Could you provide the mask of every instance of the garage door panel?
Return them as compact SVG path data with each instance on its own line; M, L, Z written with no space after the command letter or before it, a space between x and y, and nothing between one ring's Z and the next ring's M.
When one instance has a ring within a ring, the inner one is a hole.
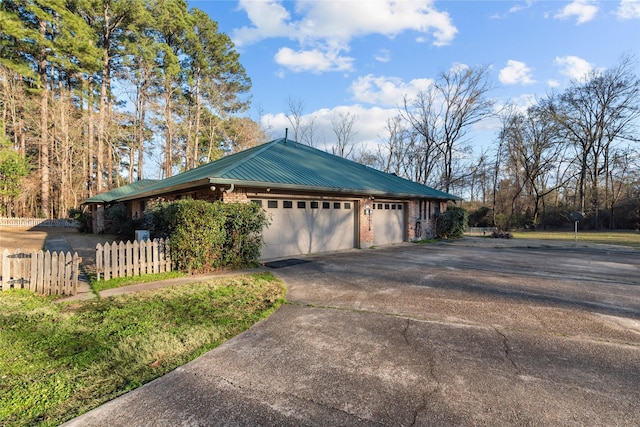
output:
M347 202L349 209L344 209L346 202L316 202L312 205L310 201L301 201L291 200L288 208L284 208L284 201L279 200L276 207L267 208L267 214L271 219L271 225L264 230L265 245L260 256L264 259L345 249L354 248L355 227L354 202ZM263 201L263 206L269 205Z
M376 209L372 210L373 238L374 245L382 245L403 242L405 237L405 224L404 205L400 203L383 203L376 203Z

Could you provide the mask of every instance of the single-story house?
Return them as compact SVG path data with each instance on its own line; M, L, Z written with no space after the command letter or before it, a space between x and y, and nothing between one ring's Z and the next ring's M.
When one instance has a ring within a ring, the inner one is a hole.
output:
M133 218L141 217L147 201L154 199L172 200L190 198L229 202L252 202L260 204L266 211L272 222L264 231L265 244L261 254L261 259L267 259L354 248L361 248L422 239L434 236L436 215L446 210L447 202L461 200L461 198L432 188L328 153L284 138L257 146L163 180L134 184L93 197L84 202L96 212L106 204L124 202Z
M113 204L119 203L119 199L136 191L146 187L158 181L159 180L147 179L144 179L98 194L85 200L82 204L88 206L92 213L93 230L97 233L104 231L105 227L104 216L104 207Z

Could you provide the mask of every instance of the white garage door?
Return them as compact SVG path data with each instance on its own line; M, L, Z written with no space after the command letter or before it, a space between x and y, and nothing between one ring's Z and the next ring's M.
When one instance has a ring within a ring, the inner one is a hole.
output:
M266 259L354 248L355 235L355 217L356 207L355 202L349 201L276 200L261 199L261 203L271 220L271 224L263 232L265 243L262 250L261 258Z
M405 219L404 204L395 202L375 202L372 211L373 239L374 245L382 245L394 243L403 242L405 235Z

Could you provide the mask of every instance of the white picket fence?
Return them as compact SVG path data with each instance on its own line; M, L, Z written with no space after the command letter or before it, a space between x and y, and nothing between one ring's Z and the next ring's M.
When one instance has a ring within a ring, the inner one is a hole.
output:
M76 294L80 269L79 265L82 260L77 253L61 252L40 251L22 252L19 248L12 252L6 249L0 253L0 289L4 291L11 289L26 289L44 295L60 295L71 296Z
M35 218L4 217L0 217L0 227L18 227L22 228L39 227L77 227L77 221L70 219L57 219Z
M160 239L153 240L112 243L98 244L96 247L96 270L97 280L108 280L112 278L120 277L135 276L145 274L167 272L171 271L172 267L168 240Z

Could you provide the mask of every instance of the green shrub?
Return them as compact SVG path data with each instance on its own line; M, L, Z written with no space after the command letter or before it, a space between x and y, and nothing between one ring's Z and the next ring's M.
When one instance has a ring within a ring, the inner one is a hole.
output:
M451 206L444 212L439 215L436 220L436 237L445 239L448 238L459 238L463 236L466 229L468 220L467 217L467 212L464 208L456 206Z
M212 271L224 268L239 268L256 263L263 243L262 230L266 223L266 215L260 206L246 203L228 204L221 202L212 202L186 199L174 202L162 202L148 207L145 213L145 223L153 238L169 238L172 256L177 269L192 273Z
M481 206L475 210L471 210L468 214L468 220L469 226L474 227L489 227L493 226L492 209L486 206Z
M125 240L134 240L135 230L141 228L143 221L138 219L130 219L126 206L119 203L106 207L105 212L105 228L104 232L108 234L114 234L120 236Z
M263 229L267 222L266 214L262 207L253 203L248 204L244 203L224 204L220 203L225 213L225 224L226 238L223 249L224 255L224 263L226 267L238 268L255 263L259 258L262 246L264 242L262 234Z
M93 231L92 222L92 218L91 214L84 212L80 209L71 208L68 212L69 218L74 219L77 223L77 230L81 233L92 233Z

